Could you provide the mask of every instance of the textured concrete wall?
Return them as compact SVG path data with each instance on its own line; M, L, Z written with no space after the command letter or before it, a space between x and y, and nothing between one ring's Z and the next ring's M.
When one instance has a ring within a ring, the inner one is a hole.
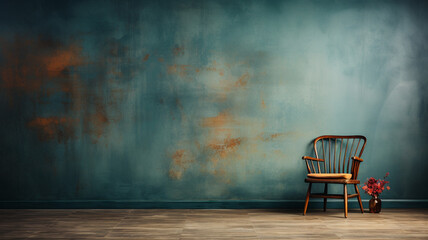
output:
M239 1L4 1L0 2L0 168L1 200L148 200L152 201L197 200L262 200L303 199L306 189L305 166L300 157L311 153L309 142L317 136L325 134L363 134L368 140L360 175L363 180L369 176L381 177L387 172L391 173L391 189L383 198L428 199L428 188L420 188L428 169L428 111L427 82L428 50L427 6L424 2L362 1Z

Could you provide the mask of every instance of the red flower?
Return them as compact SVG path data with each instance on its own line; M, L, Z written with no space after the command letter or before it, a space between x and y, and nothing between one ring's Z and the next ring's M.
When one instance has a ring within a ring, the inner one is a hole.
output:
M372 184L376 183L377 180L375 178L371 177L372 178L368 179L368 184Z
M384 179L376 179L372 177L368 179L367 180L362 187L363 190L368 194L372 196L377 196L381 194L385 189L385 185L389 183L389 181L384 180L385 178L389 176L389 172L385 175ZM386 190L390 190L390 186L386 186Z

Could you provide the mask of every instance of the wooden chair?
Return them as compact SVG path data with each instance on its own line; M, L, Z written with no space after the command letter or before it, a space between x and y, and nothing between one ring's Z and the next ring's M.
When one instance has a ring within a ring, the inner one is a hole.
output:
M348 198L352 198L357 197L362 214L363 212L363 207L358 187L361 181L357 180L360 163L364 161L361 157L366 144L366 137L358 135L349 136L326 135L315 138L313 145L316 158L305 156L301 158L305 160L308 173L305 182L309 183L304 208L304 214L305 216L310 198L324 198L324 211L326 211L327 198L344 199L344 214L346 218L348 214ZM328 184L343 184L343 194L328 194ZM324 193L311 193L312 183L324 183ZM347 194L347 184L354 184L356 194ZM323 155L320 157L319 153Z

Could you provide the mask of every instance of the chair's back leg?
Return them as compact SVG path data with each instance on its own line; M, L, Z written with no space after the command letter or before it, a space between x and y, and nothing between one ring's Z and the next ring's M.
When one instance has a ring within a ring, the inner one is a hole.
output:
M304 214L302 215L306 215L306 213L307 209L310 196L311 192L311 189L312 183L309 183L309 184L306 197L304 209Z
M344 184L344 214L346 219L348 215L348 199L347 188L347 184Z
M356 193L358 194L358 200L361 211L361 213L364 213L363 207L359 191L358 186L357 184L354 184Z
M327 208L327 198L324 198L324 203L323 207L324 211L325 212ZM328 184L326 183L325 182L324 195L327 195L328 193Z

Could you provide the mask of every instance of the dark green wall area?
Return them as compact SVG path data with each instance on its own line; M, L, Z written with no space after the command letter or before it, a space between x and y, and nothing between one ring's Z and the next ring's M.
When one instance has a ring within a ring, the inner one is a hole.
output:
M384 200L427 202L428 190L424 185L428 168L428 4L423 1L195 1L0 1L0 201L5 202L132 202L271 201L300 202L306 194L304 155L313 155L310 144L315 137L325 134L361 134L369 138L360 172L361 181L373 176L379 178L390 172L391 190L381 195Z

